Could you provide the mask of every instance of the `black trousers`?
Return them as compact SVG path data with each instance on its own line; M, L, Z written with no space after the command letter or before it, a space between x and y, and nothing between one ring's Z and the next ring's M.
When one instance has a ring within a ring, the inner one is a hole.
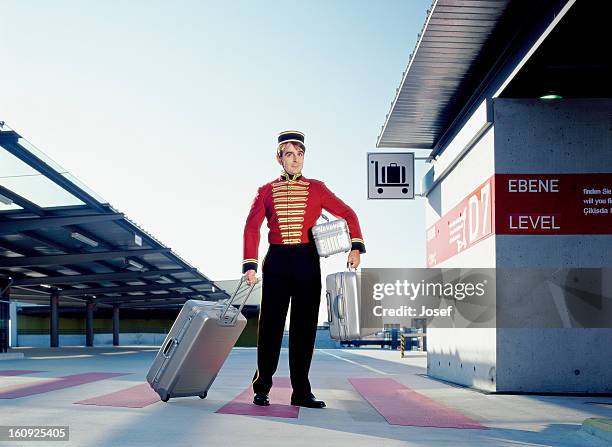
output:
M321 280L320 259L314 243L287 245L271 244L262 265L262 295L257 336L257 370L253 379L253 392L268 394L272 386L272 377L277 369L288 307L291 299L291 309L289 335L289 362L291 382L294 396L299 398L310 396L311 390L308 375L314 348L321 292Z

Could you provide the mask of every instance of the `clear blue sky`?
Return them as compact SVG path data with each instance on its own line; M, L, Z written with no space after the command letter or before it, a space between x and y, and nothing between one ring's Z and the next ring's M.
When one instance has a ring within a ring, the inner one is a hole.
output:
M243 224L257 187L278 175L279 167L274 160L277 132L288 128L304 130L307 144L304 175L325 181L332 190L356 210L361 222L368 253L362 257L362 267L425 267L423 201L366 201L366 153L377 151L374 145L424 21L431 0L373 1L338 0L278 1L41 1L2 1L1 6L2 69L0 73L0 118L121 211L214 280L240 276ZM345 255L322 261L323 274L343 269ZM267 227L263 223L260 259L265 255ZM417 165L417 180L427 166Z

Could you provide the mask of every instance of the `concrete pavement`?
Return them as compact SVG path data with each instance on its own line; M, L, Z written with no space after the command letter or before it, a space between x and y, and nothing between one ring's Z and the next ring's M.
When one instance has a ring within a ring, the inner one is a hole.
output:
M254 370L256 351L251 348L234 348L205 400L197 398L175 398L166 403L158 402L143 408L125 408L79 405L74 402L125 389L142 383L158 348L137 346L112 348L18 348L13 351L25 353L24 359L0 361L0 370L30 370L43 372L0 377L0 390L13 385L33 383L48 378L88 372L129 373L125 375L30 396L0 400L2 419L0 425L69 425L70 442L0 442L5 445L131 446L171 445L176 446L212 445L253 446L308 446L325 443L340 446L434 446L451 445L516 446L607 446L604 440L592 436L579 428L586 418L612 418L612 398L596 397L503 395L487 394L427 378L425 353L409 352L407 358L401 359L398 351L371 349L316 349L310 377L315 395L327 402L327 408L320 410L301 408L298 419L214 413L248 387ZM487 430L401 426L389 424L381 414L350 385L349 378L384 378L393 379L415 391L486 426ZM288 376L288 353L283 348L277 376Z

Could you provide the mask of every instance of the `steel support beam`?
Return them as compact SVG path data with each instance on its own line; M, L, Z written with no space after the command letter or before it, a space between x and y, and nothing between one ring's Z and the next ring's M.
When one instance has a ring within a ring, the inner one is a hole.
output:
M0 143L2 147L58 185L60 187L73 195L86 204L98 211L104 212L104 206L88 193L76 185L66 177L54 169L42 160L36 155L24 147L19 142L20 135L16 132L12 131L10 132L5 132L0 135Z
M57 289L52 289L50 297L50 347L59 347L59 295Z
M51 285L62 284L77 284L89 282L114 281L128 281L140 279L155 279L165 275L169 275L177 273L197 273L197 269L188 269L176 268L178 269L153 270L142 272L129 272L113 273L95 274L67 275L43 277L31 278L20 278L14 280L13 285L26 286L31 286L43 284Z
M97 222L120 220L124 218L124 215L120 213L111 213L107 214L102 214L59 217L42 217L26 218L3 220L0 230L0 235L13 234L28 230L33 230L51 227L60 227Z
M12 279L7 277L1 277L0 280L0 353L4 353L8 351L9 347L9 332L10 310L10 288Z
M124 303L139 302L152 300L185 299L183 300L192 299L196 299L197 294L193 292L186 293L172 292L173 293L162 294L158 294L136 295L132 296L128 295L108 297L96 298L95 302L98 303L112 304L117 303Z
M189 288L196 285L206 285L211 283L204 281L197 281L199 282L185 283L172 283L162 284L140 285L128 286L106 287L75 289L64 290L60 291L60 296L71 296L94 295L120 293L143 292L158 291L162 291L180 288ZM190 292L193 294L205 294L206 291L198 292Z
M49 293L49 289L35 288L31 286L23 288L25 286L16 286L12 288L12 297L15 299L33 299L40 298L46 301L48 297Z
M126 303L122 308L129 309L140 309L153 308L157 309L166 308L179 308L183 306L185 302L184 300L170 300L167 302L149 302L151 303L144 302L140 302L136 304Z
M0 259L0 268L15 267L27 267L57 265L76 264L84 262L90 262L134 256L141 256L151 254L169 253L171 250L168 248L160 249L128 250L106 251L88 253L61 255L35 256L31 256L8 258Z
M93 312L94 314L95 303L89 299L86 306L86 346L91 347L94 343Z
M119 318L119 308L120 308L119 304L114 304L113 307L112 321L113 333L113 345L115 346L119 346L120 342L119 341L120 325Z
M0 194L10 199L17 205L23 208L28 211L41 215L45 213L43 208L40 207L34 203L5 187L0 184Z

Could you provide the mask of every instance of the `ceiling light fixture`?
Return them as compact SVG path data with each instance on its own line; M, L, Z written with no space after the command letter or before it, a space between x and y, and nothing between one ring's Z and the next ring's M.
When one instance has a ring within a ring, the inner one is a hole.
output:
M144 265L132 259L128 258L126 259L126 263L130 266L140 270L142 270L144 269Z
M546 95L540 96L539 100L540 99L563 99L563 97L557 93L550 91L552 92L548 92Z
M14 203L13 200L0 194L0 203L7 205L11 205Z
M77 240L93 247L97 247L99 244L98 242L81 234L77 232L71 232L71 237Z

